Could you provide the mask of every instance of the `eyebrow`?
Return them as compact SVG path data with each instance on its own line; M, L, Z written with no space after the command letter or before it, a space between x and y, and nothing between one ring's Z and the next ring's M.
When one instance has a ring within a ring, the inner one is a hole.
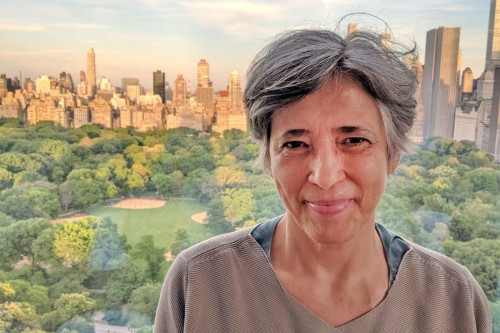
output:
M340 127L332 130L332 132L347 133L368 133L372 132L368 129L362 126L342 126ZM290 129L279 135L278 139L279 138L283 138L298 137L304 135L306 135L310 133L310 131L306 129Z
M353 133L357 132L366 133L364 132L368 133L372 132L367 128L362 126L343 126L339 128L338 127L337 131L343 133Z

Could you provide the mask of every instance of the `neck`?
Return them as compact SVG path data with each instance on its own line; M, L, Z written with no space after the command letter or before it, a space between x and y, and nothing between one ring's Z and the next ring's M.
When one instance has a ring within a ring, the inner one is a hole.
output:
M388 271L383 245L373 223L367 223L353 239L337 244L321 244L312 239L300 229L298 230L288 221L286 215L277 227L273 240L271 253L280 256L279 261L287 267L294 270L296 274L302 274L332 281L338 280L346 282L353 279L379 274L381 270Z

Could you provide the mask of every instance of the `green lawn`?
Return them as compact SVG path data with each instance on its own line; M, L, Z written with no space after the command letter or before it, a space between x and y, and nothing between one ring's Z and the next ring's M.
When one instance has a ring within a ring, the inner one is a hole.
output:
M155 245L164 247L168 252L175 236L176 229L181 228L185 228L189 235L191 241L198 242L213 236L206 226L198 223L191 219L192 215L206 210L208 205L199 202L195 200L185 199L170 199L163 207L147 209L131 209L115 208L101 205L93 207L86 212L90 215L105 216L109 216L118 226L120 233L126 236L129 244L134 245L140 240L141 236L149 234L154 236Z

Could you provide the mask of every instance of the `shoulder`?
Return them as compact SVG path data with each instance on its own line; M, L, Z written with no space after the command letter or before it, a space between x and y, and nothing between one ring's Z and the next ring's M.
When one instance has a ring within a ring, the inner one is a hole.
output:
M469 270L464 266L458 263L452 259L442 254L426 248L408 241L406 241L410 246L410 250L408 253L409 264L416 265L420 265L434 274L438 273L454 279L467 280L474 279Z
M398 301L411 299L413 302L407 302L407 308L416 313L430 311L428 324L432 325L432 320L437 327L445 323L454 323L458 327L468 327L460 331L491 332L491 317L487 299L480 286L466 267L444 255L407 241L411 249L405 254L393 287L393 295ZM430 303L436 307L429 307Z
M442 254L409 242L411 248L407 253L401 265L401 270L404 275L411 276L406 280L411 282L412 285L422 287L427 290L432 290L437 298L446 294L450 297L457 297L472 303L480 302L487 305L487 299L481 287L469 270L464 266L458 263L452 259Z
M181 252L177 257L174 264L179 265L186 265L201 262L215 258L224 254L224 253L231 252L239 248L244 244L254 241L251 233L254 227L244 229L216 236L192 246L189 248Z

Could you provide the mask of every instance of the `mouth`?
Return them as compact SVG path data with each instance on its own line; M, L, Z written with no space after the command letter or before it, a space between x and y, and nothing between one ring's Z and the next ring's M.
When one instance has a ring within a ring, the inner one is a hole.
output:
M317 213L323 215L333 215L337 214L341 212L351 203L352 199L336 199L338 200L324 201L305 201L306 205L312 210Z

